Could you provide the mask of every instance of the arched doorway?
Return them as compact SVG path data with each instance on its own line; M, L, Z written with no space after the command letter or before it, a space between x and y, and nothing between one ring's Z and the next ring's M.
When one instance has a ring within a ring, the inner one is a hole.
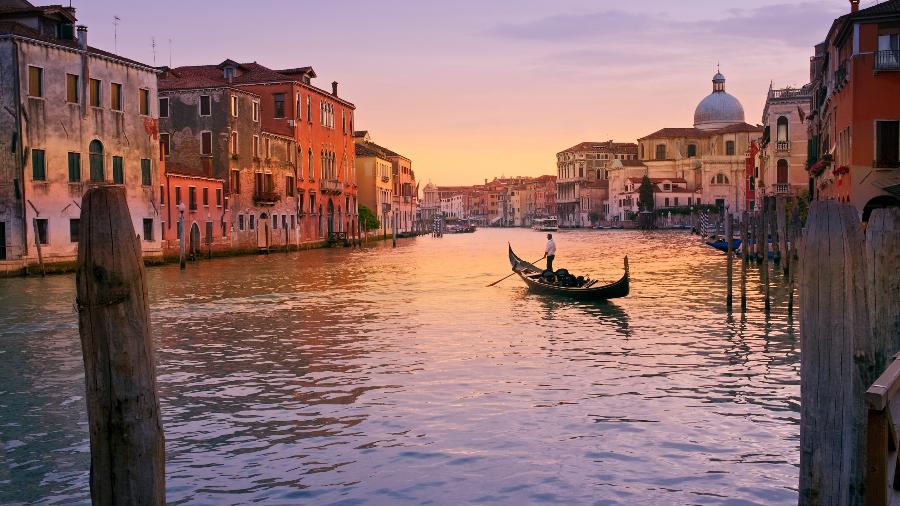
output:
M783 159L779 159L777 163L776 176L776 183L781 184L788 184L788 164L787 160Z
M192 222L189 238L189 253L192 258L197 258L200 252L200 230L198 225L195 221L193 224Z
M890 195L881 195L870 200L865 206L863 210L862 221L867 223L871 215L872 211L879 208L896 207L900 206L900 200Z
M89 147L89 154L90 176L91 181L100 182L105 181L103 150L103 146L101 142L95 139L90 142Z
M327 205L327 235L329 238L334 231L334 215L335 211L333 203L331 199L329 199Z
M268 250L270 244L271 224L267 213L264 212L259 215L259 224L257 236L258 249Z

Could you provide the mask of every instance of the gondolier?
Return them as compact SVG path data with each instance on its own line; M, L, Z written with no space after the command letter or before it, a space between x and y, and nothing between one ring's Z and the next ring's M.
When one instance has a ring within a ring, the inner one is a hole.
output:
M547 242L544 256L547 260L547 270L553 272L553 266L552 266L556 251L556 247L551 234L548 233L547 236L548 241Z
M627 296L630 290L629 283L629 269L627 255L624 259L624 274L618 281L605 285L599 284L597 280L592 280L574 276L562 271L559 276L552 275L536 266L519 258L513 251L510 244L508 253L513 272L521 278L532 292L553 295L559 295L582 300L605 300Z

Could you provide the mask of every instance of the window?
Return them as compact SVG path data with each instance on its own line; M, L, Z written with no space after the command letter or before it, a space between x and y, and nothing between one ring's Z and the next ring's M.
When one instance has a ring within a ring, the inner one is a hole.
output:
M232 170L231 173L230 189L232 193L236 194L240 194L240 174L239 170Z
M36 234L36 239L39 244L45 245L49 243L48 238L48 219L35 218Z
M201 133L201 155L212 155L212 132L206 131Z
M89 145L89 153L90 177L91 181L100 182L105 181L105 176L103 154L103 147L99 140L93 140Z
M788 133L788 120L785 116L781 116L777 119L776 136L776 142L785 142L789 140Z
M231 152L234 156L238 154L238 134L235 130L231 134Z
M39 67L29 66L28 69L28 95L32 97L43 97L43 69Z
M255 228L255 215L251 214L250 216L249 214L249 228L250 230L254 230Z
M70 242L74 243L78 243L80 238L79 230L80 228L80 219L70 219Z
M244 229L244 216L243 214L239 214L238 217L238 227L240 231L243 231Z
M776 167L776 183L783 184L788 183L788 161L784 159L778 159Z
M141 181L142 186L151 186L151 166L150 159L141 159Z
M670 201L669 197L665 197L664 202L664 207L669 207L670 203Z
M731 140L727 141L726 140L725 146L726 156L734 156L735 154L735 142Z
M273 93L274 105L274 118L284 118L285 114L285 93Z
M897 167L900 163L900 121L876 121L876 165L879 167Z
M111 83L110 88L110 108L115 111L122 111L122 85L118 83Z
M199 98L199 116L211 116L211 101L209 95L201 95Z
M175 202L176 206L180 204L182 204L182 196L181 187L177 186L175 188Z
M72 103L79 103L78 75L66 74L66 86L67 102Z
M45 150L39 149L32 149L32 160L33 180L38 181L42 181L46 180Z
M203 186L202 191L202 202L204 207L209 207L209 195L208 188Z
M687 155L689 158L698 156L697 155L697 145L695 144L689 144L687 147Z
M272 226L273 230L278 229L278 215L274 214L272 216Z
M294 182L294 178L291 176L286 176L285 181L285 195L290 197L294 196L294 189L295 187Z
M254 135L252 141L252 153L253 157L258 158L259 156L259 136Z
M292 214L290 217L290 227L292 230L296 228L296 216Z
M231 115L234 117L238 117L239 102L239 98L236 96L232 95L231 98Z
M679 197L674 197L674 206L679 206Z
M165 118L169 117L169 97L159 98L158 103L159 101L159 118Z
M257 122L259 122L259 115L260 105L258 101L253 101L252 104L252 121Z
M216 206L218 207L222 207L223 199L222 200L223 195L222 190L221 188L217 188L215 191Z
M265 151L265 158L267 159L271 158L271 152L270 139L265 137L264 141Z
M90 79L89 86L89 105L92 107L101 107L101 81L96 79Z
M665 160L666 156L666 145L664 144L659 144L657 145L656 146L656 160Z
M207 221L205 224L205 241L207 244L211 244L213 239L213 225L212 221Z
M314 163L313 152L311 148L310 148L308 152L308 164L309 178L310 180L314 180Z
M166 196L165 189L164 185L160 185L160 201L161 205L165 206Z
M717 173L713 178L711 182L713 183L711 184L729 184L729 179L722 173ZM699 203L699 198L698 200L698 205Z
M69 182L81 182L81 157L80 153L72 152L68 152L68 172Z
M150 93L148 89L139 89L139 115L150 115L149 108Z
M189 210L193 211L197 209L196 188L192 186L188 188Z
M307 96L307 121L311 123L312 122L311 105L311 96Z
M153 218L143 218L143 237L144 241L149 242L153 241Z
M160 137L160 160L164 159L170 155L170 134L166 133L161 133L159 139Z
M302 120L302 97L300 93L296 93L296 109L295 113L297 122Z
M124 184L124 177L123 158L119 156L112 156L113 178L113 184Z

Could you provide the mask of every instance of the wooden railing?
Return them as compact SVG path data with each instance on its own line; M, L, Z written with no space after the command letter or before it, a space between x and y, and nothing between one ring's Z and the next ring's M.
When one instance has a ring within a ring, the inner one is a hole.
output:
M867 461L865 473L866 491L866 505L888 505L900 498L900 481L898 461L898 448L900 444L898 437L898 422L900 422L900 400L897 396L900 389L900 360L895 359L884 372L866 391L865 398L868 410L866 440L866 457Z

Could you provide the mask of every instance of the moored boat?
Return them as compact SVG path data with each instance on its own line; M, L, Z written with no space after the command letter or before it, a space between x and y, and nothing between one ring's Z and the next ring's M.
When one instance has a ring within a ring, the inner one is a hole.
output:
M550 217L548 218L534 218L532 222L532 229L539 231L558 231L558 219L554 217Z
M714 248L727 253L728 248L728 244L726 240L722 239L720 239L713 241L707 241L706 244ZM732 250L737 251L741 245L741 239L732 239Z
M548 281L544 274L544 270L520 258L515 254L510 245L508 254L513 271L521 278L532 292L545 294L565 296L581 300L604 300L628 296L630 290L629 281L629 269L627 255L624 260L625 274L617 281L609 284L599 285L597 280L587 280L580 286L563 286Z

